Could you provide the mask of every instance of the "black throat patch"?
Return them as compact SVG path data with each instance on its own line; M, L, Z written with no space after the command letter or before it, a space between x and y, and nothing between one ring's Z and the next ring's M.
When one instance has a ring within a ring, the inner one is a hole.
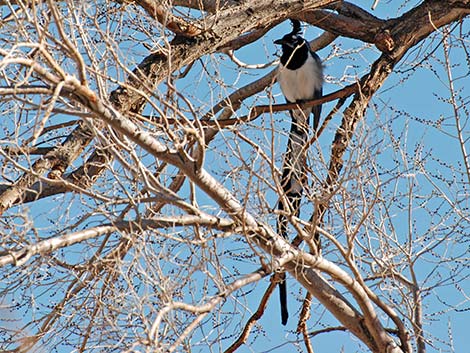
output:
M288 69L295 70L301 67L305 62L308 58L309 52L308 44L305 40L304 42L300 44L293 48L285 44L282 45L282 55L280 59L281 63Z

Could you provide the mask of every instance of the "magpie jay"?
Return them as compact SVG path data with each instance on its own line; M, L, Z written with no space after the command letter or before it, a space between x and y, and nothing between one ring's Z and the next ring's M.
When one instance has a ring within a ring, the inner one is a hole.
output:
M291 103L320 98L322 94L323 76L323 69L321 61L317 54L311 50L309 44L301 35L301 26L299 20L291 20L293 27L292 31L273 43L282 45L282 53L278 70L277 79L287 102ZM281 184L287 203L281 199L278 203L279 216L277 224L278 232L287 239L287 230L288 222L286 218L286 212L298 217L300 210L300 205L303 189L306 182L306 155L304 148L308 141L309 115L313 112L313 129L317 131L321 112L321 104L313 107L291 110L290 114L292 119L286 154L282 170ZM288 319L287 300L287 290L284 272L279 283L282 325L286 325Z

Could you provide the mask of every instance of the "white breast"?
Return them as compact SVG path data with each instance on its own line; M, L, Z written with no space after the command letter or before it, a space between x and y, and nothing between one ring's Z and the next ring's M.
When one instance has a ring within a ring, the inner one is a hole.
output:
M296 70L291 70L280 64L278 70L278 79L282 92L288 101L293 102L300 100L313 99L315 90L321 89L323 78L322 67L314 59L310 54L306 62L306 63Z

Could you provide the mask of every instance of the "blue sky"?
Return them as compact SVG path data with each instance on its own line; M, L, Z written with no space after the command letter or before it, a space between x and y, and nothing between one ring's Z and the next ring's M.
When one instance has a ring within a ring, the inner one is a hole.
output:
M411 183L416 188L417 196L434 188L421 173L417 165L412 163L417 154L422 154L431 175L441 174L447 176L462 163L462 155L456 138L451 106L445 101L449 96L445 71L441 64L443 50L439 43L443 36L436 35L433 39L426 40L421 51L413 49L396 67L397 72L391 75L372 102L374 109L369 109L365 121L373 121L377 119L393 133L403 150L407 152L408 167L402 166L409 178L403 178L399 185L405 186ZM457 311L449 310L449 305L457 305L465 300L464 294L470 291L469 280L456 285L451 282L453 269L445 269L439 276L447 276L447 284L441 288L429 289L424 298L425 330L434 335L428 347L429 352L445 350L438 341L447 342L451 334L454 352L464 352L466 345L465 333L470 321L466 305L459 305ZM300 339L294 332L296 321L291 319L286 329L279 325L278 300L276 292L271 299L269 313L259 321L265 331L263 338L240 351L245 352L295 352L294 345L286 345L285 341ZM373 46L347 56L353 60L334 57L324 63L327 80L324 91L328 93L341 88L336 82L346 72L352 81L365 74L371 64L380 54ZM461 256L463 261L468 261L468 245L462 243L439 247L433 256L425 256L415 264L419 282L431 286L437 282L434 256L441 251L444 256ZM285 21L256 43L236 53L246 64L256 64L264 62L259 53L266 53L269 61L277 49L271 42L291 30L289 23ZM319 351L357 352L356 340L349 333L328 333L313 338L314 348ZM427 211L421 210L417 201L415 209L416 235L433 234L428 228L434 221ZM454 194L462 188L449 186L437 177L434 181L448 195L460 200L462 209L469 206L468 201ZM340 124L340 117L336 115L320 142L326 149L331 142L334 130ZM469 66L461 65L453 68L454 77L464 77L454 83L457 89L463 90ZM358 41L341 38L334 42L344 51L360 46ZM374 14L382 18L393 12L389 9L393 4L381 2ZM451 61L464 63L466 59L465 50L451 49ZM379 161L384 167L390 165L391 151L386 151ZM308 26L305 37L310 40L322 31ZM447 208L438 206L442 199L432 201L429 207L444 212ZM332 49L328 47L317 53L323 58L329 57ZM290 305L291 316L300 305L299 301L294 305ZM416 62L428 55L429 59L416 66ZM467 128L464 132L468 140L470 134L467 116ZM324 107L323 114L331 109L331 104ZM386 139L378 130L374 136ZM243 76L237 78L241 85L245 83ZM440 117L444 119L442 125L435 124ZM406 220L405 215L397 214L398 219ZM468 231L468 214L467 221L463 232ZM468 20L462 32L468 31ZM320 307L315 307L316 314L322 311ZM247 75L247 82L255 79ZM419 219L431 223L420 224ZM224 76L225 80L230 80L230 75ZM323 327L321 321L315 328ZM278 123L283 117L276 117ZM429 54L438 45L437 50ZM378 118L375 111L380 111ZM279 93L278 87L273 91Z
M419 160L425 160L432 179L445 195L460 201L459 208L469 210L468 196L456 194L470 189L458 183L462 176L457 173L454 186L442 181L439 174L449 179L462 163L462 156L456 138L451 106L445 101L448 95L445 73L440 62L443 58L443 50L438 45L441 37L437 35L435 39L426 41L423 51L412 50L401 62L372 101L363 125L358 130L357 144L364 140L381 152L378 169L383 172L398 168L401 174L396 183L383 188L391 193L394 187L401 188L413 187L416 193L414 234L421 242L427 234L439 236L447 229L430 230L436 218L429 210L448 211L440 197L427 203L425 212L420 208L419 196L435 188L419 169ZM455 286L450 279L455 270L462 276L468 276L468 268L463 265L436 270L435 265L441 256L457 256L468 263L468 243L462 241L458 244L446 243L421 258L416 264L417 278L431 287L425 296L426 330L445 342L449 336L447 329L451 328L455 352L463 352L467 345L465 334L470 324L467 305L459 306L457 311L448 310L448 305L455 305L465 300L463 293L470 293L469 280ZM216 54L202 59L204 69L200 62L196 63L188 77L177 84L194 99L194 104L204 112L222 97L270 71L273 67L263 70L239 70L227 57ZM277 290L271 298L267 311L256 327L258 331L239 352L296 352L296 346L304 347L295 332L296 318L304 292L290 277L290 320L287 327L281 326ZM330 46L317 53L325 60L326 81L324 92L330 93L364 75L380 53L372 46L364 46L358 41L340 37ZM241 170L240 179L227 177L239 166L237 160L220 160L220 153L232 151L225 144L233 148L238 147L232 134L226 131L212 143L206 161L206 168L213 171L228 187L239 188L247 177ZM73 199L77 214L100 208L99 204L81 209L80 196L55 197L57 208L50 210L51 200L44 200L28 207L36 225L49 237L55 221L65 215L60 203ZM280 51L272 42L290 30L290 23L284 22L255 43L237 52L237 56L249 65L272 61ZM271 142L269 128L273 123L278 131L287 131L289 124L287 113L261 117L251 124L240 128L242 132L265 147ZM358 352L356 339L348 333L336 333L321 334L312 340L317 352ZM225 239L216 242L220 249L226 248L240 256L224 264L226 277L233 276L237 269L241 274L255 270L259 264L243 257L247 250L241 240L228 245ZM248 287L228 300L222 310L226 313L242 304L254 311L268 283L266 279ZM381 1L374 14L381 18L398 15L419 2L409 2L406 7L400 8L397 2ZM312 310L312 329L319 329L328 324L335 326L337 322L315 301ZM337 114L320 139L318 148L327 156L334 133L342 118ZM397 235L405 244L407 231L407 214L397 206L392 208ZM128 43L121 49L125 60L140 62L147 52L139 45L133 47ZM454 77L464 77L454 83L465 97L465 85L468 74L468 64L453 68ZM83 256L84 246L68 248L67 258L71 262ZM263 91L245 104L265 104L269 102L268 93ZM452 61L465 63L466 55L464 50L452 49L451 54ZM233 342L233 337L228 337L221 342L212 342L211 350L216 352ZM310 40L322 32L318 29L305 25L305 37ZM278 134L275 141L279 150L283 150L287 136ZM208 210L214 204L200 193L199 203ZM241 322L229 322L230 327L240 329L248 317L248 312ZM326 244L326 257L333 260L336 256L330 245ZM276 84L272 89L278 103L284 101ZM418 60L432 52L431 56L419 66L410 71ZM212 74L219 79L209 88L206 79ZM208 351L207 341L203 341L194 351ZM387 148L391 143L391 136L396 137L398 149ZM468 115L464 134L468 139L470 132ZM443 278L447 284L439 288L431 288ZM94 226L96 221L92 216L83 226ZM334 103L324 105L323 115L330 111ZM469 231L468 220L462 224L462 232ZM434 124L440 117L444 118L442 126ZM249 147L241 145L241 153L250 151ZM464 26L464 34L470 30L467 20ZM60 347L60 353L70 352L69 348ZM206 333L196 332L195 341ZM303 210L305 218L309 210L308 204ZM272 193L270 202L274 206L276 201ZM182 249L177 256L188 256ZM114 194L119 192L119 185L115 184ZM265 220L274 225L274 217ZM440 351L429 346L428 352ZM186 293L188 299L198 294ZM352 182L348 186L351 190L356 187ZM443 345L436 341L436 345L444 350ZM427 246L418 242L416 248ZM349 155L362 153L352 150ZM448 225L455 219L449 216ZM246 106L239 114L246 114ZM362 3L368 7L372 1ZM246 298L240 295L247 290ZM38 277L43 269L38 268ZM190 192L185 188L182 193Z

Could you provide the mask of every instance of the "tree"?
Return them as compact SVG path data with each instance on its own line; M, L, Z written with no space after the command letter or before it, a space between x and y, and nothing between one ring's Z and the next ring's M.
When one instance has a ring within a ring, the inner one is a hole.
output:
M468 255L470 172L468 95L463 88L470 66L468 55L470 0L427 0L413 7L407 0L397 6L398 16L383 20L351 3L327 0L187 1L84 2L50 1L1 1L4 17L1 23L2 181L0 186L2 295L2 349L20 352L35 351L242 351L243 343L258 344L272 327L256 323L268 314L279 321L278 308L268 300L274 289L279 271L287 270L292 300L289 307L302 307L290 319L297 324L298 338L287 344L313 351L316 336L330 331L329 339L344 331L351 333L346 342L357 350L377 352L424 352L429 348L453 350L453 326L443 336L428 326L430 321L444 322L458 312L468 310ZM309 168L309 185L305 193L300 217L289 216L291 243L276 234L276 203L284 197L279 180L286 135L283 131L288 110L297 106L280 103L274 67L246 64L239 58L255 46L257 62L269 62L270 31L290 17L325 31L310 44L316 50L324 49L329 94L308 104L325 103L322 126L305 150ZM420 75L443 84L439 92L426 100L426 111L415 114L406 96L415 96L408 83ZM314 240L314 233L321 235L321 252ZM391 6L377 0L375 6Z

